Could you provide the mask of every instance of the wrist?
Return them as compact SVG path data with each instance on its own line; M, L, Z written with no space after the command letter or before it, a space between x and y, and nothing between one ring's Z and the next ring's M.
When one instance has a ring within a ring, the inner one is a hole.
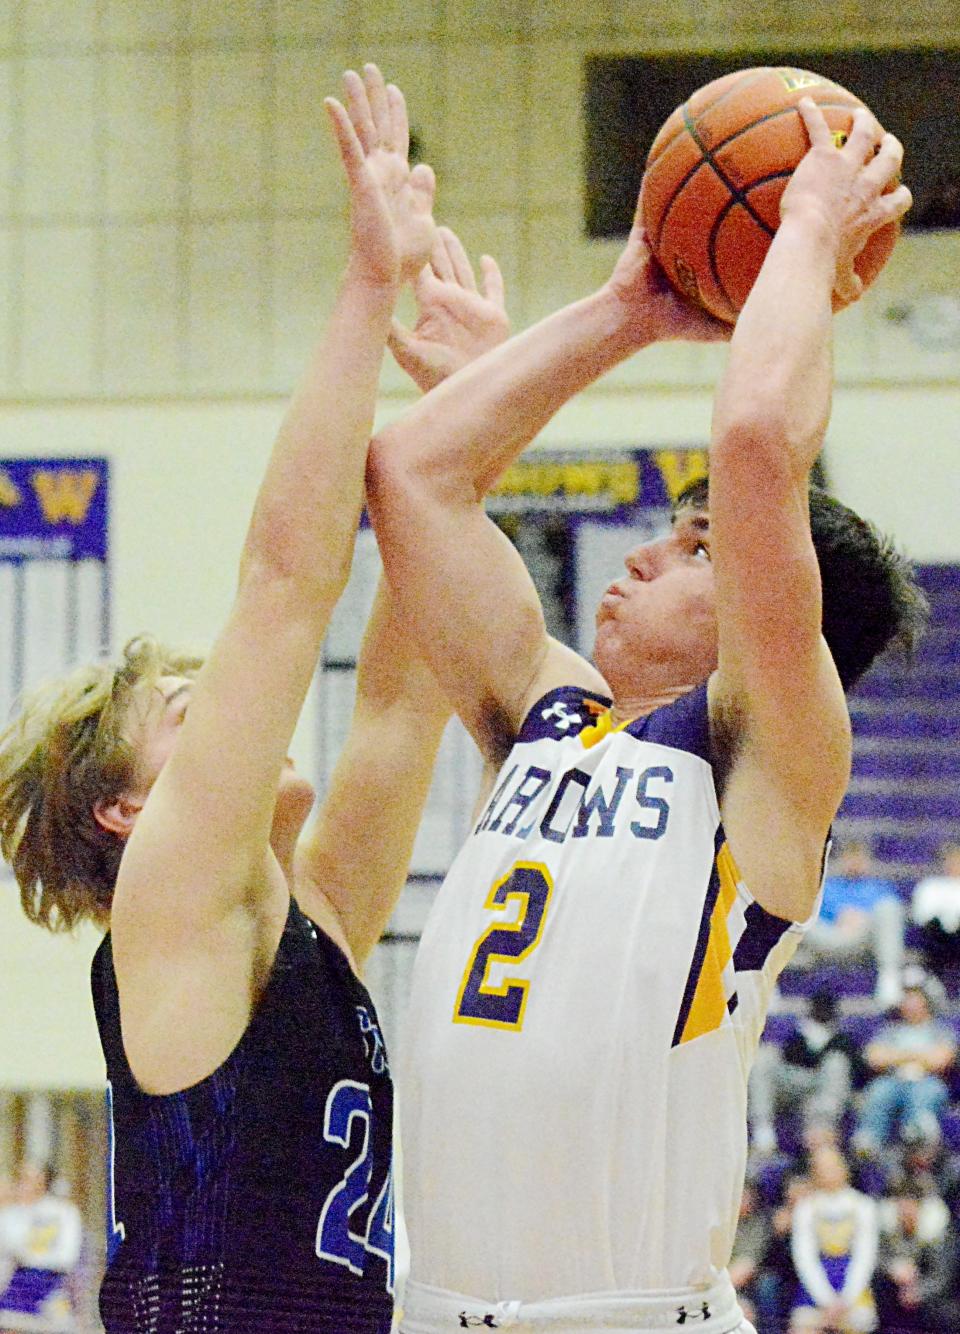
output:
M360 293L364 293L376 300L387 300L395 302L403 284L402 275L399 265L387 267L370 263L360 252L351 251L346 265L345 282Z
M620 288L612 277L586 301L593 307L602 342L619 361L659 340L661 335L657 327L655 310L644 307L634 294Z
M797 244L812 245L834 264L838 258L842 237L840 223L831 217L827 211L815 201L810 200L791 208L782 219L777 234L784 232Z

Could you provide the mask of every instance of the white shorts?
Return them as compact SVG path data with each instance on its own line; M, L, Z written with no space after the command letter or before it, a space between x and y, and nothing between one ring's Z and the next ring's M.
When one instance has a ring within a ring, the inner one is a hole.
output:
M507 1301L486 1303L479 1299L408 1281L400 1323L401 1334L450 1334L458 1330L508 1329L514 1334L535 1334L542 1330L554 1334L581 1334L585 1330L599 1329L609 1334L630 1334L638 1330L653 1334L674 1334L680 1328L691 1334L757 1334L744 1318L728 1280L708 1290L662 1291L652 1294L588 1294L536 1302Z

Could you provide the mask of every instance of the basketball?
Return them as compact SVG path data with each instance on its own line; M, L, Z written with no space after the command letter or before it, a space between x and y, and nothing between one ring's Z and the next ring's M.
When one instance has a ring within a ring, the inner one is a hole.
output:
M849 91L813 72L787 67L755 67L737 71L706 84L671 114L659 132L649 152L640 195L640 213L651 247L676 289L720 319L733 323L745 301L780 222L780 199L792 173L810 146L797 105L802 97L811 97L821 108L839 147L851 128L854 110L864 104ZM891 254L899 232L899 223L890 223L872 236L854 265L865 287L876 277Z

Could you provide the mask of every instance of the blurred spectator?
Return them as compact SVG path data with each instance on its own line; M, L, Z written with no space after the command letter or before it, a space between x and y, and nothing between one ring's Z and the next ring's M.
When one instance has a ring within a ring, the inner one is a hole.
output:
M908 1189L920 1195L933 1195L942 1198L953 1215L960 1218L960 1156L949 1152L943 1143L921 1140L904 1146L898 1175Z
M825 1126L836 1132L850 1097L852 1071L859 1058L854 1043L840 1031L837 1000L830 990L821 988L811 996L808 1013L797 1020L796 1027L780 1049L774 1043L760 1043L750 1079L750 1117L753 1142L758 1154L774 1153L778 1147L775 1127L777 1114L783 1110L802 1111L806 1126Z
M0 1292L4 1291L14 1268L13 1249L11 1229L12 1218L11 1210L15 1202L15 1193L13 1179L5 1174L0 1174Z
M766 1334L767 1329L779 1331L786 1327L785 1320L798 1282L791 1252L791 1241L794 1211L800 1201L812 1193L813 1187L809 1177L800 1173L790 1173L783 1181L781 1199L771 1216L771 1238L766 1257L763 1294L768 1311L764 1312L758 1308L760 1334Z
M906 988L899 1008L900 1020L884 1025L864 1053L867 1066L877 1074L865 1090L860 1120L855 1139L856 1148L863 1152L874 1152L888 1144L897 1128L903 1137L937 1142L940 1138L940 1116L948 1101L948 1090L942 1076L956 1063L956 1044L952 1030L933 1018L928 997L923 989L919 986Z
M794 962L801 967L827 962L875 961L877 968L876 999L881 1008L888 1008L899 1000L902 990L901 976L904 962L904 909L894 884L877 873L870 847L864 841L852 840L842 845L836 857L835 866L825 880L819 917L806 934Z
M30 1330L42 1334L69 1334L76 1329L69 1282L81 1256L82 1226L79 1210L73 1202L50 1195L48 1171L40 1165L27 1163L20 1168L14 1205L7 1210L7 1237L15 1266L4 1291L0 1292L0 1331Z
M811 1176L814 1192L797 1203L793 1216L791 1251L800 1286L791 1315L790 1334L811 1331L840 1331L844 1334L860 1334L877 1328L875 1308L870 1286L876 1261L877 1239L876 1207L873 1201L850 1186L847 1165L840 1151L827 1145L811 1153Z
M775 1295L764 1290L765 1278L764 1268L772 1237L771 1219L762 1207L756 1186L749 1178L744 1185L734 1248L728 1271L746 1318L756 1324L769 1323L760 1319L758 1313L770 1314L771 1303L775 1301Z
M960 843L951 841L940 846L940 873L920 879L913 891L911 909L912 919L922 930L922 948L927 964L934 973L943 980L960 968Z
M875 1285L881 1328L908 1331L935 1331L939 1334L958 1334L960 1311L956 1295L957 1259L955 1243L951 1236L949 1211L943 1199L934 1194L925 1194L916 1184L904 1179L895 1187L895 1193L879 1205L880 1238Z

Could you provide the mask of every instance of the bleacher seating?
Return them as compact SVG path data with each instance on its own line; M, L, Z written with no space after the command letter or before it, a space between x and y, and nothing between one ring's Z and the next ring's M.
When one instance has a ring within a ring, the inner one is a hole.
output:
M960 833L960 565L930 565L919 568L919 580L932 604L930 626L913 662L905 662L890 654L873 666L854 691L850 701L854 732L854 760L851 784L835 825L838 837L864 837L872 844L878 862L907 897L917 879L933 867L941 842Z

